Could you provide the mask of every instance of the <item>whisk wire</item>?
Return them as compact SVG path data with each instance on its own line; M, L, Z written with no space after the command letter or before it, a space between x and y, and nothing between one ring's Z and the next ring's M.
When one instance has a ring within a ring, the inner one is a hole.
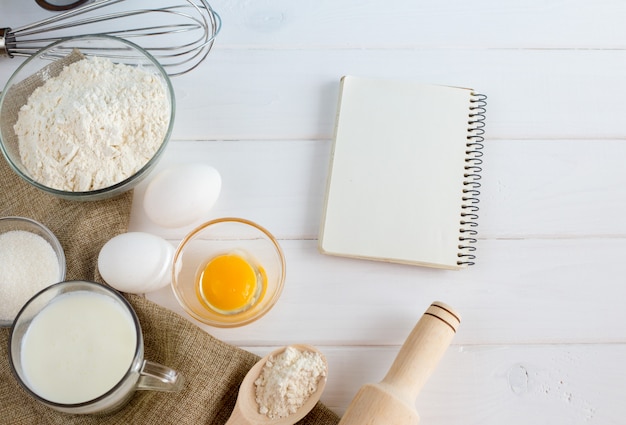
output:
M169 13L195 21L198 24L181 24L169 25L172 27L180 27L189 26L195 29L201 29L205 27L201 21L189 15L169 10L151 9L143 9L130 12L124 12L112 13L95 17L78 20L74 21L70 24L66 24L44 27L23 29L23 28L12 29L12 33L16 36L29 36L49 32L57 31L75 27L94 24L147 13ZM125 31L132 32L136 32L138 28L131 28ZM162 24L151 28L159 28L164 27ZM154 35L148 33L144 35Z
M84 14L97 9L126 1L127 0L94 0L93 2L87 3L75 9L71 9L53 16L12 29L15 32L20 32L27 31L33 28L42 28L49 24ZM43 29L39 32L44 32L47 30ZM68 25L70 28L72 25Z
M195 69L208 55L221 28L221 18L211 7L206 0L190 0L170 2L163 6L114 11L98 15L89 15L94 11L117 4L131 4L133 0L96 0L80 7L36 22L12 29L7 29L5 36L0 38L0 48L4 44L7 56L30 56L49 44L74 34L64 34L63 31L93 27L83 34L105 34L130 39L151 53L161 64L171 76L181 75ZM151 25L138 26L130 26L129 23L136 24L142 15L150 15ZM45 33L46 37L36 37Z

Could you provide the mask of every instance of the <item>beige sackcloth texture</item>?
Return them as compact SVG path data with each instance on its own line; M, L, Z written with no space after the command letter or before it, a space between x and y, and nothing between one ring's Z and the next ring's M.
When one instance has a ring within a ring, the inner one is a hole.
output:
M105 416L73 415L57 412L37 402L22 389L11 372L8 356L9 328L0 328L0 424L190 424L224 424L230 416L236 400L239 385L247 372L258 359L256 355L218 340L184 318L140 296L125 294L137 313L141 324L145 341L145 358L178 370L185 378L185 388L177 394L152 391L137 391L129 403L118 412ZM132 199L132 191L110 200L90 202L67 201L51 196L23 182L9 166L4 157L0 155L0 216L22 216L37 220L47 226L60 240L66 255L68 280L76 279L101 281L97 268L97 256L102 246L113 236L127 231ZM335 425L340 419L323 404L319 403L299 424L316 425Z

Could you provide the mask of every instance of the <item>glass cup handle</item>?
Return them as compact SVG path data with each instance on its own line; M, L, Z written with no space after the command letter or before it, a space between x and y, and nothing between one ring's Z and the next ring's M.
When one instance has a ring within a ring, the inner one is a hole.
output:
M151 390L171 392L176 392L182 389L184 382L183 376L178 372L170 368L148 360L144 360L140 371L140 375L136 389L139 390Z

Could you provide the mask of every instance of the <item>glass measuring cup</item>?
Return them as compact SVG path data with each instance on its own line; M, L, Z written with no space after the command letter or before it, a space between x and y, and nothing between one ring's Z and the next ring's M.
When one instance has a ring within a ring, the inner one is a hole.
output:
M11 329L9 355L12 372L22 387L38 401L58 411L75 414L109 413L119 409L128 402L136 390L151 390L173 392L182 389L183 377L178 372L168 367L144 359L144 349L143 336L138 318L128 301L112 289L98 283L87 281L66 281L49 286L30 299L18 314Z

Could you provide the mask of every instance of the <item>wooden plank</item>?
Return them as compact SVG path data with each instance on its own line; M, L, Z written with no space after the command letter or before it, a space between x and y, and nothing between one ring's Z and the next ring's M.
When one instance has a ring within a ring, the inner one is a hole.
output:
M453 49L437 50L308 50L269 50L257 51L216 49L198 71L203 73L204 82L199 84L195 72L174 79L178 109L172 139L181 140L294 140L331 138L334 127L339 79L343 74L349 74L471 87L488 94L487 138L492 139L597 139L626 137L626 130L622 123L622 111L626 110L626 87L620 70L626 69L626 56L619 51L605 50L514 50L510 51ZM7 81L15 61L0 64L0 81ZM224 83L235 79L236 84Z
M178 140L265 139L327 139L332 136L337 102L339 78L345 74L408 80L426 83L471 87L488 94L487 135L490 139L569 138L581 139L623 138L626 133L621 121L622 111L626 110L626 89L620 69L626 69L626 56L619 51L603 50L515 50L511 51L450 49L442 50L369 50L365 51L317 50L310 51L292 50L247 51L218 49L202 67L207 83L199 86L192 74L180 77L175 82L179 108L173 137ZM235 74L237 85L219 83L228 80Z
M626 6L607 0L592 4L577 0L547 6L539 0L513 6L492 0L487 0L468 6L458 0L433 6L405 0L397 0L382 10L377 3L353 0L337 3L328 1L294 5L285 0L279 2L219 2L225 14L225 33L238 34L236 21L254 32L240 37L257 40L264 31L254 27L254 21L275 25L274 14L288 17L279 25L316 40L327 36L329 41L311 46L301 40L296 47L281 45L277 40L298 40L278 29L270 48L264 40L262 49L249 48L250 41L233 41L236 48L218 45L200 69L175 80L178 103L177 122L172 136L176 139L210 140L233 139L327 139L332 135L339 77L348 73L368 76L407 79L423 82L474 87L489 95L488 134L490 138L623 138L625 129L621 124L621 111L626 110L626 90L621 71L626 65L620 34L626 30L619 22ZM1 4L4 19L22 21L29 14L4 0ZM6 81L21 60L2 58L0 65L0 81ZM465 45L473 33L467 26L486 27L484 41L475 45ZM370 40L354 46L354 40L341 41L340 34L361 39L367 31ZM23 5L35 15L49 14L29 2ZM397 40L376 44L381 32ZM407 48L402 40L419 40L418 45ZM554 21L569 23L555 30ZM311 31L325 22L329 28ZM381 22L394 22L375 31ZM198 83L199 72L203 77L203 84ZM237 85L223 83L235 79Z
M626 155L626 144L621 140L500 140L486 142L481 194L479 229L481 238L503 238L554 237L558 238L620 236L626 235L626 224L622 212L626 210L626 175L623 171L623 159ZM330 154L330 140L313 141L271 141L171 142L159 167L176 163L199 161L213 165L221 172L223 180L222 192L215 206L203 220L215 217L234 215L257 221L283 239L316 239L318 231ZM147 180L136 191L131 220L131 229L155 233L170 239L181 239L193 225L182 229L164 229L151 224L142 209L142 198Z
M542 424L595 425L622 424L626 409L622 399L626 374L623 365L626 349L626 344L594 345L518 345L474 346L452 345L414 403L423 423L446 425L476 424L489 425L538 423ZM366 347L322 346L322 350L329 361L329 379L321 401L341 416L362 384L380 381L397 355L399 347ZM262 356L275 347L242 347Z
M624 140L503 140L486 142L481 193L480 228L482 237L488 238L553 237L626 236L626 222L619 211L626 211L626 177L622 158L626 157L626 144Z
M131 230L152 232L168 239L180 239L196 225L211 218L230 216L243 217L257 222L267 228L280 238L311 238L316 237L321 211L321 202L325 188L326 174L330 145L327 141L285 142L230 141L214 142L175 142L171 143L154 173L172 164L199 161L214 166L222 175L222 188L220 197L209 214L193 224L183 228L165 229L152 224L143 211L142 200L149 179L141 183L136 189L131 217Z
M428 3L405 0L389 0L383 5L372 0L325 0L293 2L289 0L259 0L252 2L245 0L211 0L210 4L222 17L224 24L218 39L220 48L307 48L325 47L359 49L366 47L379 48L447 47L454 46L465 48L485 47L498 48L623 48L621 41L626 35L621 19L626 12L626 7L622 2L599 0L592 3L581 0L572 0L547 3L541 0L517 1L475 0L470 3L462 0ZM3 19L2 25L16 27L52 15L32 2L17 2L9 0L0 0ZM134 0L130 6L137 8L153 6L154 0Z
M391 0L384 3L368 0L326 0L293 2L289 0L255 1L235 0L214 0L210 3L223 17L224 29L219 40L220 48L298 48L325 47L340 48L403 48L452 46L467 48L483 47L500 48L623 48L626 30L622 24L622 18L626 13L626 5L620 2L604 0L591 3L580 0L546 2L541 0L521 1L476 0L469 3L463 0L454 0L442 2L419 2L408 0Z
M458 310L464 318L455 343L467 344L610 343L623 342L626 311L623 307L622 256L626 249L626 239L570 239L540 240L480 240L478 264L463 271L448 271L326 256L318 253L315 241L281 240L287 263L287 277L282 297L272 311L255 323L236 329L218 329L202 325L210 334L237 345L284 344L305 334L310 343L324 345L396 345L401 343L430 303L436 300L446 302ZM166 288L157 292L146 294L148 298L184 315L170 289Z

